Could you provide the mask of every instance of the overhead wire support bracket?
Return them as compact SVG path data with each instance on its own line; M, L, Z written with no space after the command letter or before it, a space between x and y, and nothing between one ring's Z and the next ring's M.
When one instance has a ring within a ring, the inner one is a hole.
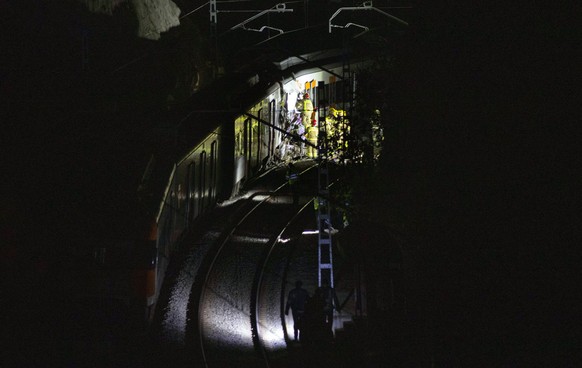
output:
M281 34L285 33L284 32L283 30L278 28L267 26L262 26L260 29L248 28L247 27L243 25L241 28L244 30L250 31L261 32L267 29L273 30L278 32Z
M369 31L369 27L368 27L358 24L350 22L351 23L348 23L344 26L335 25L331 25L331 27L338 28L347 28L351 26L355 26L363 29L365 30L357 34L354 38L358 37L365 33Z
M293 12L293 9L287 9L285 3L280 3L278 4L277 4L273 7L269 9L263 11L238 24L232 27L231 30L234 30L238 28L247 29L247 30L251 30L253 29L248 29L244 27L246 24L260 17L265 14L270 13L276 13Z
M408 23L399 18L396 17L377 8L373 7L372 1L365 1L362 6L352 7L344 7L338 8L334 14L329 18L328 25L328 30L330 34L333 27L338 28L346 28L351 25L358 26L364 28L364 26L352 23L349 23L344 26L341 26L332 24L332 20L340 14L343 10L351 11L372 10L380 13L386 16L392 20L404 26L408 26Z

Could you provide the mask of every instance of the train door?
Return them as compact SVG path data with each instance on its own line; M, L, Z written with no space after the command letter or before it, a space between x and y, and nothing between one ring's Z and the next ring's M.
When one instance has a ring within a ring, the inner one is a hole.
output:
M259 135L257 151L256 168L260 169L265 159L273 155L274 151L274 129L269 125L274 123L274 119L275 113L273 112L275 108L275 102L274 100L269 103L268 108L263 108L259 110L258 115L259 116L258 129ZM267 124L260 123L260 121L266 121L270 124Z
M170 199L170 204L169 209L171 220L171 237L169 245L170 247L178 237L179 228L178 223L178 199L177 186L175 181L172 186L173 188L171 192ZM168 254L165 255L168 256L172 249L168 248Z
M252 160L253 138L252 122L251 118L247 118L244 123L245 141L245 156L247 165L246 174L247 178L251 171L252 165Z
M163 257L167 258L169 254L169 245L172 241L173 225L172 217L173 219L173 211L171 211L171 205L166 204L164 209L162 227L161 226L160 240L158 246L158 254Z
M185 186L183 181L185 180L184 176L180 175L178 179L179 179L179 183L177 183L175 213L176 211L176 237L179 238L184 232L187 226L186 207L184 202L185 196Z
M158 256L163 258L168 256L169 252L169 245L173 241L175 225L175 209L175 182L176 168L175 165L170 177L170 179L167 190L162 206L161 212L158 219L158 226L157 230L158 236L158 241L157 248Z
M234 172L233 185L231 195L236 194L243 179L245 175L246 171L246 133L245 120L240 116L235 122L235 137Z
M274 156L275 152L277 132L273 127L275 126L279 126L277 123L277 113L276 108L277 104L276 100L272 99L269 105L270 119L269 121L272 125L269 130L270 134L269 135L269 154L272 158Z

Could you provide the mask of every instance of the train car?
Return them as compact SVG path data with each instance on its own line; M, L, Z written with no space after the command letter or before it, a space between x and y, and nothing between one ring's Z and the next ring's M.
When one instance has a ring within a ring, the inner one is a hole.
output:
M298 59L290 58L279 63L280 74L266 80L256 75L248 77L243 88L231 87L233 91L241 91L245 96L246 105L234 109L229 106L216 107L211 111L194 107L181 122L183 127L180 139L185 141L183 152L172 162L158 163L158 174L148 166L151 176L155 176L166 169L165 183L156 203L155 215L136 241L141 247L135 248L135 254L141 254L139 265L135 266L132 283L139 291L134 293L137 303L145 307L147 320L151 317L164 280L164 276L173 254L180 247L182 239L195 227L199 220L218 203L236 196L249 180L266 170L294 159L305 157L304 140L292 130L292 117L297 114L296 105L297 98L308 92L313 101L318 101L318 85L323 84L328 104L342 104L340 92L342 63L335 57L324 66L306 68ZM319 109L319 114L312 115L315 120L324 119L325 110ZM232 101L240 95L223 96L223 99ZM189 140L190 135L199 137Z

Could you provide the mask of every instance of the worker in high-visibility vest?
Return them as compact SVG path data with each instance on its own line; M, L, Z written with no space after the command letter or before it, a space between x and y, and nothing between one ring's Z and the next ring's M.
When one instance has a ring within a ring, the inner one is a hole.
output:
M326 130L328 137L332 137L333 136L335 132L336 124L337 110L332 107L329 110L328 114L325 118L325 122Z
M303 108L303 97L300 92L297 96L295 104L295 110L300 113L302 112Z
M336 110L337 122L336 126L338 130L338 143L339 147L338 148L342 150L346 150L348 146L348 139L350 132L350 128L349 121L346 115L346 111L342 110Z
M326 137L323 138L327 140L328 156L331 158L335 156L337 148L338 148L337 139L335 139L335 135L337 130L336 127L337 122L336 119L337 110L331 106L325 119L325 123Z
M317 126L316 120L312 120L311 125L307 131L307 141L311 144L307 145L307 156L310 158L316 158L318 154L317 150L318 138L318 134L319 130Z
M302 114L302 122L306 130L308 130L311 125L312 115L313 115L314 107L312 101L311 101L309 93L306 92L303 96L301 112Z

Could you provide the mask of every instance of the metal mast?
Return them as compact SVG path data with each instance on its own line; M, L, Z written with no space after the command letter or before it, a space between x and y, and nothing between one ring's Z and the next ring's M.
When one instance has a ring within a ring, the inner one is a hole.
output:
M209 5L210 27L210 40L212 52L213 73L213 77L217 77L219 70L218 45L217 22L217 16L218 12L217 7L217 0L209 0Z

